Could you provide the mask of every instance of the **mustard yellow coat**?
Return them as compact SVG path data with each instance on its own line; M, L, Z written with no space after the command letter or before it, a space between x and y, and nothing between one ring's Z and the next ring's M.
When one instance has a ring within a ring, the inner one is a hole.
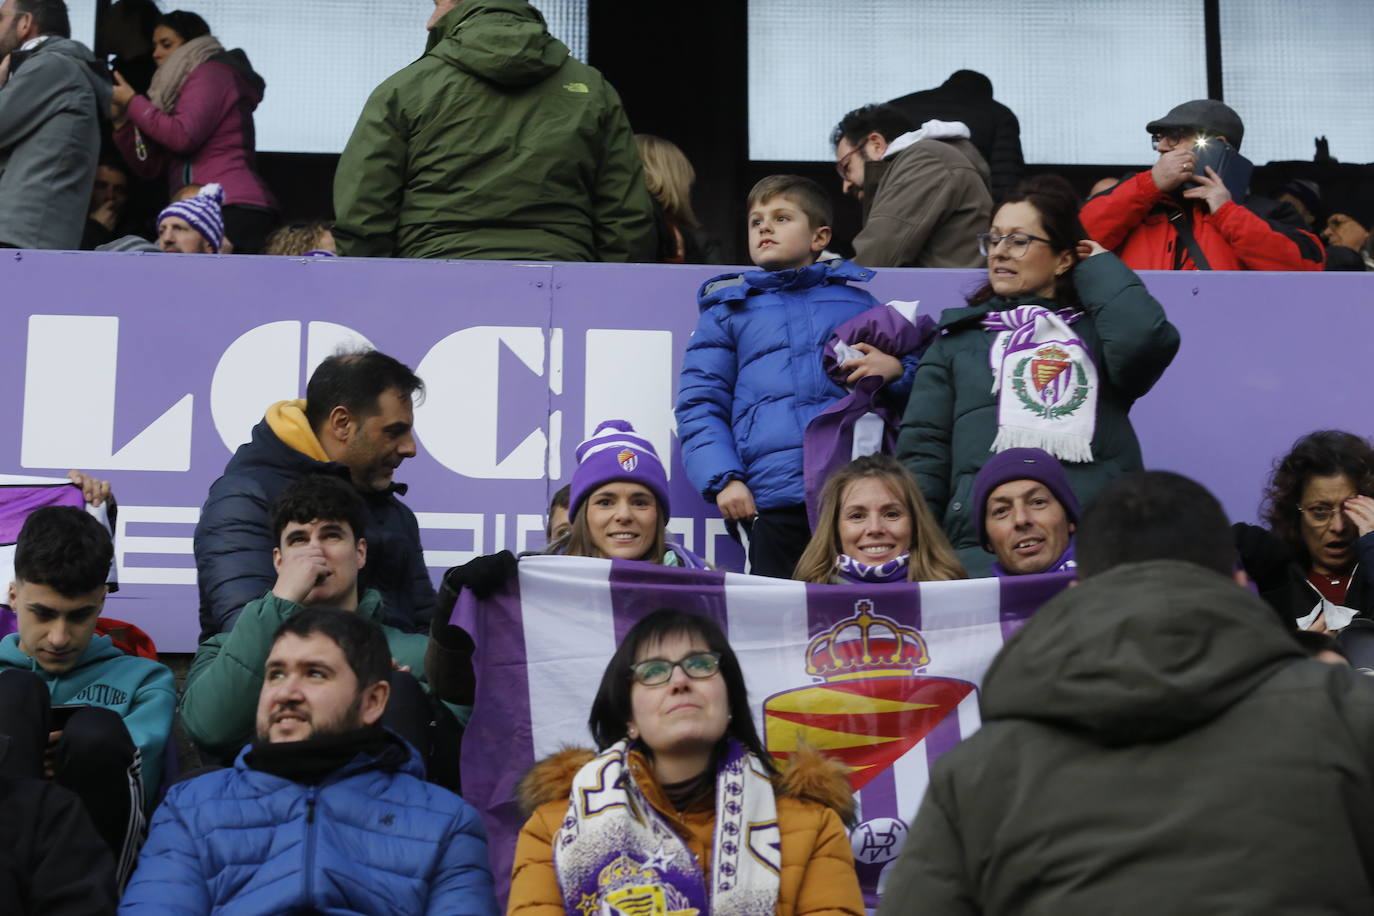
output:
M853 798L841 767L813 750L795 752L775 784L781 840L781 869L777 916L864 916L865 911L847 833L842 820L853 817ZM519 836L513 867L508 913L523 916L564 916L564 903L553 861L552 843L567 813L572 782L578 770L596 755L588 749L568 749L535 765L520 783L519 800L530 816ZM682 838L702 866L704 877L709 875L714 825L714 797L709 795L679 813L663 794L644 757L635 752L631 756L631 771L645 796Z

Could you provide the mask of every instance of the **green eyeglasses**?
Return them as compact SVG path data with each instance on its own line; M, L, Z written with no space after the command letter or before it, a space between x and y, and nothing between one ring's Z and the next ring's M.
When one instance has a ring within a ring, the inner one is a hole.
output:
M717 652L701 652L688 655L677 661L658 658L644 660L632 666L630 670L632 677L641 684L647 686L654 686L666 683L671 679L674 668L680 667L687 676L693 679L704 679L712 677L719 671L721 654Z

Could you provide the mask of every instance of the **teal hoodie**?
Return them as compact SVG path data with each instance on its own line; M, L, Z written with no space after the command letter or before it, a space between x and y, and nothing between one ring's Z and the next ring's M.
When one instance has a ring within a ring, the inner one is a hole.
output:
M108 636L95 636L73 667L63 673L52 673L41 667L35 659L19 649L19 634L11 634L0 641L0 671L12 669L30 671L44 680L50 691L53 705L84 704L110 709L120 715L134 743L141 751L144 794L150 808L155 801L161 784L163 757L176 706L175 676L164 664L147 659L128 655L115 647Z

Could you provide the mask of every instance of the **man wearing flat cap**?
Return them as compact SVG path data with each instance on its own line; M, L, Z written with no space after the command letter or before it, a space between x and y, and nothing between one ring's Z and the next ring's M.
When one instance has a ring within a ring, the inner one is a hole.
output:
M1204 99L1185 102L1145 126L1159 158L1152 167L1091 198L1082 208L1081 219L1090 236L1136 270L1322 270L1324 253L1318 237L1300 227L1302 222L1290 206L1246 195L1249 163L1239 155L1245 125L1233 109L1218 101ZM1200 155L1210 159L1219 152L1218 169L1199 161Z

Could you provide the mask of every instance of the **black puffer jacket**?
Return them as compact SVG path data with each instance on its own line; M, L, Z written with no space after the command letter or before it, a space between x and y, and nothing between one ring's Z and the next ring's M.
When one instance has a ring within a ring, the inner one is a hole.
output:
M1061 594L1043 607L1000 653L983 681L981 730L935 763L928 793L886 886L881 916L905 912L915 900L921 913L1054 915L1374 913L1374 681L1350 669L1309 660L1261 600L1211 570L1174 560L1120 566Z
M266 418L254 427L251 441L239 447L218 480L211 487L195 531L194 546L200 594L201 643L216 633L229 631L245 605L273 587L276 577L272 562L271 502L290 484L307 473L327 473L349 480L349 469L341 463L316 460L282 441ZM367 561L359 576L359 592L372 588L382 593L386 611L382 622L408 633L426 629L437 597L424 562L417 521L413 512L397 498L407 490L404 484L393 484L388 492L360 492L368 511L366 521Z

